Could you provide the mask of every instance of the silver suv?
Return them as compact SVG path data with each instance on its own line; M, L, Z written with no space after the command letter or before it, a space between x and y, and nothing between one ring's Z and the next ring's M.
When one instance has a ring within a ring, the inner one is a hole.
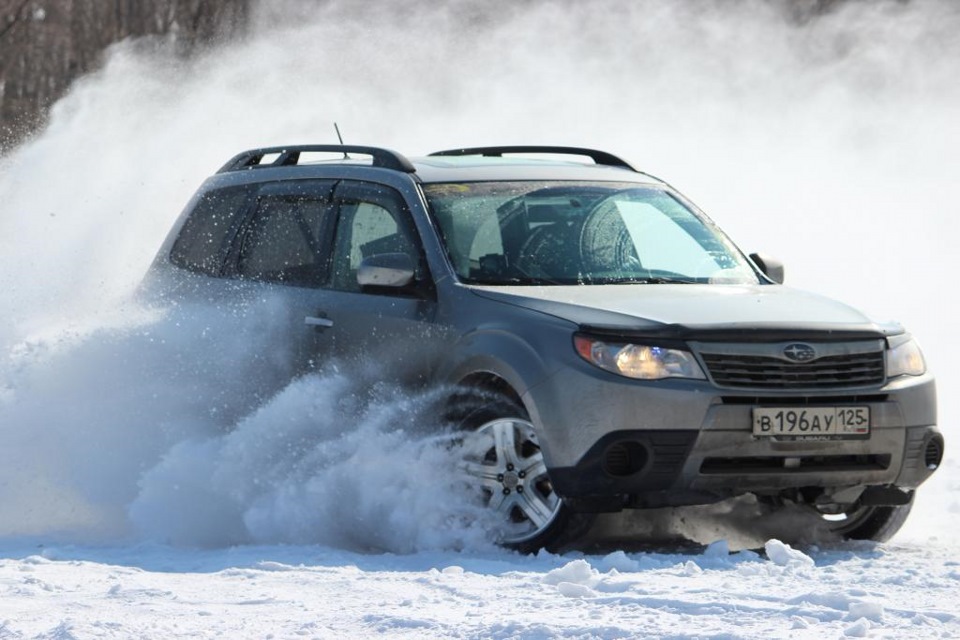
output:
M146 287L175 299L258 300L265 289L282 296L293 337L290 346L305 361L375 359L387 379L450 389L447 415L469 434L463 445L463 468L491 509L502 515L501 543L527 551L576 537L593 513L711 503L750 493L773 510L805 505L841 537L882 540L896 533L911 508L914 491L940 464L945 443L936 426L935 385L917 345L900 326L877 325L849 306L783 286L783 265L755 253L748 258L699 210L666 183L605 152L566 147L499 147L444 151L413 160L381 147L306 145L252 150L239 154L203 184L170 234L147 278Z

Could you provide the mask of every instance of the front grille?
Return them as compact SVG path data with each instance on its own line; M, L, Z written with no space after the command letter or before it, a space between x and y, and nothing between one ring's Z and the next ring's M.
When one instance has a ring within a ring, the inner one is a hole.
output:
M826 356L809 362L795 363L773 357L750 355L738 355L701 353L702 357L716 385L734 388L795 389L855 387L880 384L884 381L884 352L876 352Z

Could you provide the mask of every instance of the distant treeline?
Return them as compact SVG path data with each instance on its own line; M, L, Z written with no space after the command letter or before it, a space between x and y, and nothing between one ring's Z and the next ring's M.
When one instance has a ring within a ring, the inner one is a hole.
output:
M248 23L250 0L0 0L0 153L8 149L44 124L50 107L65 93L74 79L98 67L108 46L131 36L176 34L176 47L185 55L206 43L232 36Z

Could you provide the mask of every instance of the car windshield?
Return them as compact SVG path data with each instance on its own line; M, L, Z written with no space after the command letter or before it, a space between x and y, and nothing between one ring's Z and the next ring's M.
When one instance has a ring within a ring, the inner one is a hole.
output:
M708 283L758 283L757 274L732 243L709 220L697 214L667 191L634 183L586 182L524 182L435 183L423 185L426 198L439 226L449 256L462 283L484 285L526 285Z

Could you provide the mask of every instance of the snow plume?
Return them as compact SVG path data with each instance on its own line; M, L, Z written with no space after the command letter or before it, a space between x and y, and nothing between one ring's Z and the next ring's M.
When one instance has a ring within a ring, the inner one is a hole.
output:
M243 317L190 306L165 310L144 309L128 302L109 324L71 325L30 336L0 354L0 461L0 533L8 535L70 531L95 537L121 535L126 529L124 508L136 495L138 478L170 446L182 439L223 432L277 390L291 369L275 348L282 340L276 327L277 309L267 302Z
M0 441L0 537L33 536L46 540L101 542L135 537L188 546L212 546L251 542L323 543L356 549L407 552L425 548L480 547L486 545L488 525L457 469L457 451L437 420L433 395L415 395L370 379L367 372L296 375L287 353L282 309L268 299L255 306L235 309L182 306L159 311L126 306L123 320L111 326L70 329L23 341L5 355L0 372Z
M211 545L234 543L320 543L352 550L405 552L441 548L479 548L488 545L489 517L458 471L456 450L450 435L436 435L435 404L431 395L412 396L388 385L373 384L362 391L355 376L313 374L298 379L226 435L204 440L188 440L177 445L141 481L142 491L130 509L134 521L146 535L168 542Z

